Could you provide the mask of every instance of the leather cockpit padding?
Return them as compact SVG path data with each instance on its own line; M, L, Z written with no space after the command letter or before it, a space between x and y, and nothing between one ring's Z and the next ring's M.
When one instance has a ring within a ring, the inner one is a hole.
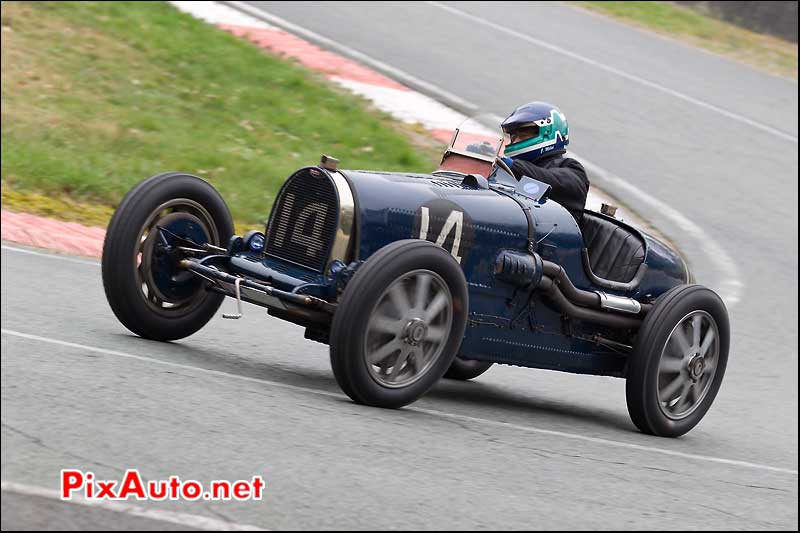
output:
M629 229L586 210L580 224L585 244L588 250L590 266L595 276L607 280L626 283L632 280L645 257L645 244L641 236Z

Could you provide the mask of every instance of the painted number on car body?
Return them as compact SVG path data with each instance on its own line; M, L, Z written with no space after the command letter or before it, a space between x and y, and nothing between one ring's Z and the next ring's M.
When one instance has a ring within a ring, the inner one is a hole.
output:
M455 232L450 252L459 264L462 258L459 255L464 223L464 212L453 209L448 216L438 236L434 242L439 246L443 246L448 237L451 232ZM427 241L430 223L430 212L428 207L422 205L421 210L421 216L419 238Z

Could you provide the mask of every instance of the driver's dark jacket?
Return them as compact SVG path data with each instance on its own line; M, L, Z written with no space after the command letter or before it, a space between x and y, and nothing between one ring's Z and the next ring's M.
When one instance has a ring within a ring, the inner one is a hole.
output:
M551 154L544 155L533 162L515 159L511 168L517 179L527 176L550 185L552 187L550 197L568 210L579 223L582 219L583 212L590 184L584 168L577 160L563 156L564 150Z

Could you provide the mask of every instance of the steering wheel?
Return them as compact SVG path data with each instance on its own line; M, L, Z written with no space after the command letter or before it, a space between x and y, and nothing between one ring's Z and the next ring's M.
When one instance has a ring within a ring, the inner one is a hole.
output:
M495 160L497 164L512 176L514 176L514 174L510 167L505 163L501 157L497 156L496 156Z

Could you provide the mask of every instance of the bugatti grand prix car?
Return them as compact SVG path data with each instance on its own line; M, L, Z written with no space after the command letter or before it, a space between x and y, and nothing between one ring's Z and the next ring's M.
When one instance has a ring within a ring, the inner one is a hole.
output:
M473 379L495 363L625 378L628 410L634 423L644 433L674 437L686 433L704 417L721 385L729 350L729 321L723 301L711 290L694 283L686 264L671 247L608 214L585 210L581 224L549 196L549 186L528 177L516 179L498 156L501 143L479 142L457 129L438 169L429 174L340 170L336 159L324 155L319 165L301 168L288 178L277 196L264 232L234 235L232 219L224 200L210 184L195 176L175 172L156 175L141 182L126 195L111 220L104 245L101 274L112 311L129 330L142 337L165 341L183 338L201 329L218 310L225 296L236 299L240 311L225 318L240 317L242 300L265 307L270 315L304 326L306 338L329 344L332 370L340 387L355 403L396 408L417 400L441 378Z

